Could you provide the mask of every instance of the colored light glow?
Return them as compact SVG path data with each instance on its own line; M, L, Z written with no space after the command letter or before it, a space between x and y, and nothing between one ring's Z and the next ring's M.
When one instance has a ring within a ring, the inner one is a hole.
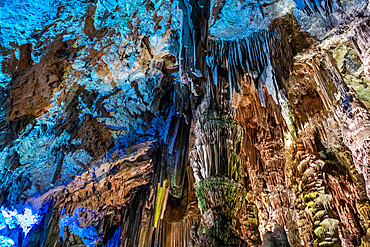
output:
M16 243L11 239L9 238L4 236L0 236L0 246L3 247L9 247L14 245Z
M38 223L41 218L38 214L34 214L30 208L25 208L23 213L19 213L16 209L10 209L6 208L3 206L1 206L0 211L0 229L4 229L8 225L9 229L13 229L17 227L17 225L21 227L25 237L34 225Z

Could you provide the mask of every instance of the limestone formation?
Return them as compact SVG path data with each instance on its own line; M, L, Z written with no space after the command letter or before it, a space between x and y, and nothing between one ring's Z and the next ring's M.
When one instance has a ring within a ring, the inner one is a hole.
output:
M304 246L370 246L370 4L365 0L178 0L51 0L39 1L2 0L0 7L0 246L53 246L150 247L263 246L267 247Z

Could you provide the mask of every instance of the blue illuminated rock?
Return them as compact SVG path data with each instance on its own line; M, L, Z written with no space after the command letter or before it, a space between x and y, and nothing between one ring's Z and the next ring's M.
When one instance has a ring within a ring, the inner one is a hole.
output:
M370 241L370 114L370 49L369 32L370 4L363 0L255 0L42 0L2 0L0 7L0 246L219 246L287 246L287 240L291 246L367 246Z

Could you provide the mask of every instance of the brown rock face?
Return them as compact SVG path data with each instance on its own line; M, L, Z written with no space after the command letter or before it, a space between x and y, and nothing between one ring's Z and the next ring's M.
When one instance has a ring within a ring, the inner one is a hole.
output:
M204 247L243 246L284 247L370 246L370 49L370 5L367 1L262 0L258 1L208 0L115 1L111 0L32 2L25 0L0 2L0 80L0 244L14 242L14 246L54 246L58 247L81 246L113 247L124 246Z
M258 92L250 85L246 84L242 85L243 95L238 106L236 118L240 123L246 133L243 145L242 159L247 172L248 184L253 200L257 207L259 220L255 222L262 236L269 231L274 231L274 227L276 223L282 226L286 226L291 243L299 243L298 228L296 218L298 213L293 204L296 196L290 187L285 160L285 149L283 139L283 130L280 125L285 125L283 117L270 114L278 109L278 107L270 96L265 99L266 107L262 106L259 99ZM249 116L245 119L243 116Z

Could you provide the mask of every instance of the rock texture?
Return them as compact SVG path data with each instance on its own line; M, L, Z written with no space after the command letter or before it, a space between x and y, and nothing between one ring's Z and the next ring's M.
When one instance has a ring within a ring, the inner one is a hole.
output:
M231 0L114 0L30 1L0 1L0 246L167 246L370 246L370 75L370 3L360 0L261 0L257 1Z

